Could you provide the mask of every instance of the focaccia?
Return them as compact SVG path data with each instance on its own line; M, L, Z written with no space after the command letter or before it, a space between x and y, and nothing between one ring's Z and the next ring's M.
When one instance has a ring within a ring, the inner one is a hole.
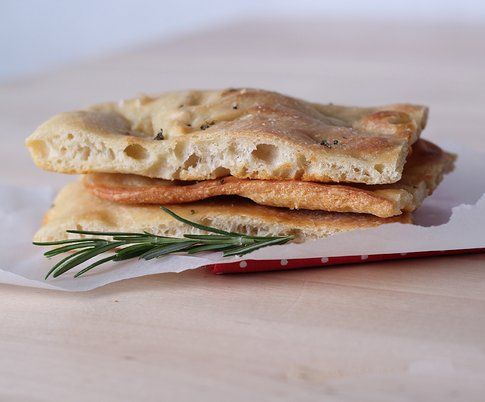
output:
M229 176L240 178L378 184L393 183L399 180L411 145L416 141L427 121L427 108L423 106L401 104L364 108L311 103L274 92L254 89L228 89L215 91L190 91L169 93L155 97L146 96L117 103L100 104L84 110L59 114L42 124L26 141L34 161L40 168L65 173L114 173L133 174L169 180L206 180Z
M203 201L189 204L167 205L174 212L193 221L216 227L228 231L234 231L256 235L293 235L299 240L328 236L340 232L377 226L381 224L394 222L411 223L411 218L408 213L397 217L384 219L369 215L345 213L334 213L315 211L295 211L258 205L250 201L239 198L213 201ZM67 235L66 230L70 229L99 231L148 232L159 235L180 236L186 233L200 233L198 230L176 221L155 205L142 206L126 205L115 203L101 199L89 193L80 181L76 181L66 186L55 199L53 206L45 216L42 226L35 236L34 241L48 241L61 240L73 235Z
M421 139L416 142L405 166L402 179L395 184L370 186L364 185L348 185L308 182L292 180L265 180L241 179L230 176L220 179L196 182L170 181L133 175L99 173L86 175L83 181L86 188L98 197L116 202L135 204L187 203L222 195L236 195L251 199L258 204L296 209L306 209L339 212L367 213L382 217L388 217L415 210L422 202L426 196L430 195L440 182L444 173L452 169L454 157L430 142Z

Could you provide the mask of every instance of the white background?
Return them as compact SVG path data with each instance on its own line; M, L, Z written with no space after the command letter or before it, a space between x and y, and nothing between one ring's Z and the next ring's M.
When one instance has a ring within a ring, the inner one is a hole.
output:
M351 19L385 21L419 20L432 23L441 22L475 24L485 24L485 0L400 0L396 1L384 0L377 1L339 0L330 1L294 0L260 1L256 0L173 1L139 0L74 0L70 1L50 0L0 0L0 80L16 79L91 57L98 57L145 43L166 39L178 34L222 24L228 24L239 19L270 18L280 16L321 16L327 18L347 20Z

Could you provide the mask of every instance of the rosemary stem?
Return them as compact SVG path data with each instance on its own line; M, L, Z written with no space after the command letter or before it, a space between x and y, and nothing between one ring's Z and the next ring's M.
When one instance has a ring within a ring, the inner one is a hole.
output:
M162 206L162 210L176 220L184 224L208 234L185 234L181 237L160 236L146 232L108 232L96 231L68 230L67 233L89 237L45 242L33 242L37 246L59 246L44 253L47 258L68 253L64 258L57 262L47 274L46 279L52 276L56 278L74 268L89 264L74 274L76 278L105 263L120 261L136 258L148 260L170 254L183 252L191 255L202 252L222 252L224 257L243 255L264 247L284 244L292 240L294 236L252 236L241 233L231 232L193 222L176 214L167 208ZM112 252L109 256L94 259L107 252Z

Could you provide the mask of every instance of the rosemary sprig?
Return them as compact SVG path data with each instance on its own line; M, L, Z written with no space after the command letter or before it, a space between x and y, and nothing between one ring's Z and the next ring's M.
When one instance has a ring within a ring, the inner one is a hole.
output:
M102 264L112 261L121 261L136 258L147 260L157 258L169 254L183 252L190 254L207 251L221 251L224 257L247 254L263 247L274 245L284 244L293 239L293 236L250 236L240 233L230 232L193 222L178 215L162 205L161 209L175 219L190 226L209 233L200 235L192 234L185 234L182 238L174 237L160 236L146 232L141 233L125 232L109 232L74 230L67 230L68 233L91 236L103 236L99 237L80 238L49 242L34 242L33 244L39 246L60 246L43 253L47 258L66 253L70 253L54 265L44 278L48 279L51 275L57 277L76 267L80 266L107 252L113 252L109 256L97 259L77 272L73 277L78 277Z

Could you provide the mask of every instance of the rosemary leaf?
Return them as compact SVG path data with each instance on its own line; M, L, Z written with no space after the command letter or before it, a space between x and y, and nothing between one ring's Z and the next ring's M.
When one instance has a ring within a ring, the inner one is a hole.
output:
M96 241L100 241L99 239L87 238L80 238L78 239L69 239L57 241L45 242L33 242L33 245L40 246L48 246L66 244L76 243L89 242Z
M187 251L188 254L194 254L199 252L208 251L222 251L227 249L234 248L234 245L229 244L229 245L217 243L213 243L215 244L209 244L197 246L193 247L188 250Z
M165 246L158 246L151 250L141 255L141 258L148 260L160 257L160 256L180 251L184 250L192 246L195 243L192 241L187 241L185 242L179 242Z
M52 274L54 278L55 278L71 269L80 264L100 254L113 249L124 244L121 242L110 242L109 244L98 246L92 249L84 250L79 251L81 252L75 253L76 257L69 260L55 269Z
M233 250L224 252L223 254L225 257L229 256L240 255L240 256L264 247L266 247L272 245L276 245L283 244L289 241L289 239L283 238L274 238L274 239L263 242L237 248Z
M142 243L140 244L133 244L129 246L123 248L116 251L115 261L120 261L133 258L138 257L142 255L154 247L148 243Z
M76 243L78 244L72 244L57 248L48 251L44 253L44 257L45 256L49 258L53 256L77 249L89 248L94 247L100 243L96 241L92 241L90 242L83 242L82 244Z
M75 279L76 278L84 274L95 267L110 261L113 261L116 257L116 255L113 255L102 259L100 259L95 262L91 264L74 275Z
M210 234L208 235L186 234L184 234L184 238L189 239L199 240L210 241L228 241L234 239L234 236L227 236Z
M66 230L67 233L86 235L90 235L111 236L144 236L145 234L146 233L126 232L108 232L96 231L74 230Z
M81 255L87 251L83 249L80 250L72 254L70 254L55 264L47 274L46 273L45 279L47 279L53 272L57 270L57 268L68 262L68 261L73 259L80 255Z
M223 230L207 226L194 222L188 220L176 214L167 208L163 206L159 207L175 219L181 222L204 231L220 234L225 235L232 236L236 235L239 236L240 234L228 232Z

